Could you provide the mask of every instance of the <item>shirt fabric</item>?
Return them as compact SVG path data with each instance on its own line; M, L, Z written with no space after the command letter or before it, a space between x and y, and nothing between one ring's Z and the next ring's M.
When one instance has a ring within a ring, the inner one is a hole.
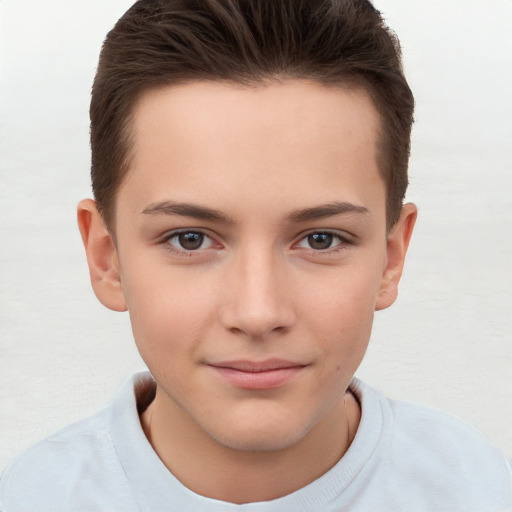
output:
M149 373L142 372L129 379L109 406L96 414L64 429L23 452L5 470L0 481L0 511L5 512L333 512L503 512L512 510L512 471L504 455L482 434L473 427L453 416L435 409L388 399L355 377L349 387L361 404L362 414L357 433L348 451L334 467L312 483L286 496L274 500L239 505L212 499L196 494L179 482L163 464L144 435L137 410L137 400L155 385Z

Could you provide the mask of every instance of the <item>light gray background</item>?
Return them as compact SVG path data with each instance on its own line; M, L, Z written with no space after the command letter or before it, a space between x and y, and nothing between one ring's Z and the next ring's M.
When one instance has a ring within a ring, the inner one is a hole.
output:
M398 32L404 51L406 72L417 100L409 198L419 205L420 215L408 259L398 302L389 310L377 314L370 349L358 375L391 396L433 405L457 414L482 430L512 458L512 63L512 2L508 0L375 0L392 27ZM0 469L20 450L40 438L106 404L129 373L145 368L134 347L127 314L111 313L98 303L90 288L85 259L75 221L75 207L78 200L89 195L88 100L101 40L132 0L1 0L0 129L0 403Z

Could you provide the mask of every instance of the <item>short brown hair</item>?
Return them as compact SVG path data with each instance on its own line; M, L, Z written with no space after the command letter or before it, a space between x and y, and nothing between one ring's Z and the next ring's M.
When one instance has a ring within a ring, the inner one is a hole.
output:
M382 119L378 143L379 169L386 185L387 199L387 224L389 229L399 217L408 182L407 173L414 105L414 100L402 70L401 51L397 38L386 26L380 13L368 0L139 0L121 17L104 42L92 91L91 109L92 188L98 207L107 225L112 230L116 194L128 170L130 161L130 120L135 104L143 92L161 86L199 80L224 81L252 85L283 78L305 78L324 84L363 87L369 92Z

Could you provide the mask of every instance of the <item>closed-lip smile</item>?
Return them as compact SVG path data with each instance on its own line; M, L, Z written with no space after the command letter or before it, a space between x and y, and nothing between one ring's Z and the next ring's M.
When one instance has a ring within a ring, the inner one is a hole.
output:
M241 360L234 360L209 363L208 366L215 370L222 378L238 388L258 390L270 389L280 387L286 384L309 365L287 360L279 359L268 359L263 361Z

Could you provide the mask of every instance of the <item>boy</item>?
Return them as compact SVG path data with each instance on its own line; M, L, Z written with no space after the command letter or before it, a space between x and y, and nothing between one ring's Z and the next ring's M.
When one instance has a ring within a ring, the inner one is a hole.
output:
M135 341L151 373L133 376L108 409L55 435L26 452L2 476L0 498L3 510L129 511L142 510L353 510L511 510L511 471L504 457L485 438L463 423L437 411L390 401L353 377L369 341L373 312L393 304L417 210L404 202L413 99L401 70L399 47L370 3L362 1L139 1L124 15L105 41L93 90L91 109L92 176L95 199L80 202L78 220L87 255L93 288L100 301L111 310L129 310Z

